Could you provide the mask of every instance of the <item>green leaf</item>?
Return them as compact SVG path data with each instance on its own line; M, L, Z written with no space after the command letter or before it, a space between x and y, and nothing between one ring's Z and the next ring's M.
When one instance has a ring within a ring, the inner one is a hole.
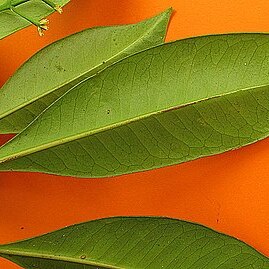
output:
M52 44L42 50L35 55L20 68L3 87L0 92L0 133L17 133L23 129L39 114L59 97L69 90L73 86L84 79L99 72L116 61L136 52L158 44L163 43L167 27L172 10L170 9L152 18L136 24L108 27L100 27L86 30L63 39Z
M82 177L99 177L112 176L151 169L179 163L241 147L267 137L269 132L269 34L232 34L199 37L182 40L155 47L126 58L93 77L76 86L50 107L22 132L0 149L0 171L33 171Z
M0 256L10 260L27 269L58 269L119 268L148 269L165 268L200 269L204 268L211 269L245 268L260 269L269 268L269 259L239 240L216 232L200 225L173 219L154 217L117 217L92 221L72 226L41 236L16 243L0 246Z
M38 26L40 20L52 13L58 8L56 7L61 7L67 4L71 0L0 0L0 40L5 37L17 31L33 24Z

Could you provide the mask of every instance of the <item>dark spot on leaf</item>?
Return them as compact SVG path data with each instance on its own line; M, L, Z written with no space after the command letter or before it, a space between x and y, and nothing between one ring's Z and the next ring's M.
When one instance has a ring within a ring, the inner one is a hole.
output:
M107 110L107 114L110 114L110 110Z
M25 227L20 227L21 230L25 229L23 228Z
M55 65L56 68L58 72L67 71L59 64Z

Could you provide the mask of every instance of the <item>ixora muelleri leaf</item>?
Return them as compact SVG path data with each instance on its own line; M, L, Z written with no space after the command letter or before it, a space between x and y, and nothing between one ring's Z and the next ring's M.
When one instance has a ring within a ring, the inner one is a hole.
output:
M27 269L37 268L42 269L81 269L96 268L153 269L161 268L192 269L220 269L243 268L264 269L269 268L269 259L241 241L197 224L179 220L159 217L116 217L97 220L75 225L31 239L0 246L0 256L9 260Z
M106 67L123 58L141 50L163 43L165 36L172 9L170 8L156 16L135 24L106 27L98 27L85 30L60 40L48 46L37 53L23 65L17 71L7 82L0 91L0 133L17 133L23 130L33 119L58 98L79 82L86 78L96 74Z
M55 102L19 134L0 149L0 171L33 171L81 177L106 177L147 170L180 163L206 156L220 153L255 142L268 136L269 128L269 34L228 34L197 37L185 39L157 46L128 57L116 63L94 76L81 82Z
M36 26L40 35L42 36L44 31L48 29L48 20L44 18L55 11L62 13L62 7L67 4L71 0L0 0L0 40L9 35L28 26L32 25Z

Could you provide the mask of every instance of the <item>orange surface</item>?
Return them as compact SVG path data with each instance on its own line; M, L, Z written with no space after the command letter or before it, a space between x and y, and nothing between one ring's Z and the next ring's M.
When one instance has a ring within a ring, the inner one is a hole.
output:
M269 164L269 139L268 139L242 149L172 167L114 178L100 180L68 178L40 174L14 173L0 173L0 244L41 234L75 223L103 217L123 215L158 215L189 220L200 223L241 239L265 254L269 256ZM169 30L167 40L212 33L243 32L269 32L269 0L221 0L137 0L133 1L101 0L95 1L73 0L64 9L63 15L54 14L50 18L51 28L43 38L38 37L35 27L28 28L0 41L0 86L4 83L22 63L38 50L48 44L67 35L92 26L133 23L153 15L171 6L175 9ZM4 260L0 260L0 268L7 269L20 268ZM8 136L0 136L1 143L7 140Z

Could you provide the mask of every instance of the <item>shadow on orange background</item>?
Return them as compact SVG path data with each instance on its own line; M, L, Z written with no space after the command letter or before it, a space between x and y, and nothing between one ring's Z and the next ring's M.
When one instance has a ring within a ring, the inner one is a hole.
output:
M52 176L35 173L0 173L0 244L41 234L75 223L103 217L123 215L158 215L189 220L200 223L241 239L269 256L269 194L269 139L228 153L158 170L107 179L81 179ZM166 40L171 40L191 36L214 33L241 32L269 32L269 0L220 1L214 0L141 0L131 1L101 0L95 1L73 0L64 9L63 15L54 14L50 18L51 28L42 39L33 26L0 41L0 85L3 85L19 66L39 49L67 35L92 26L132 23L154 15L171 6L175 9ZM0 268L9 269L20 268L4 260L0 260ZM7 140L9 136L0 136L0 144Z

